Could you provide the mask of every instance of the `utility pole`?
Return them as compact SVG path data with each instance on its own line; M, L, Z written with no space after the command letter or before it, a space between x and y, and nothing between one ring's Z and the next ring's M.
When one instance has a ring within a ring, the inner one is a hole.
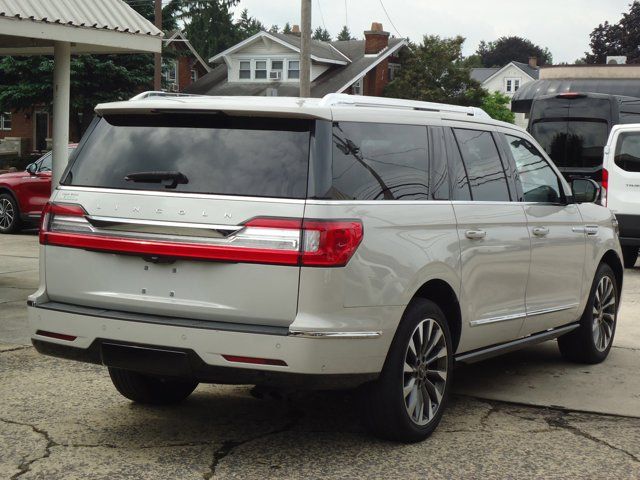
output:
M311 54L310 49L311 45L312 3L311 5L312 0L301 0L301 51L300 74L300 97L311 97L311 89L310 85L311 81Z
M161 53L154 53L154 91L160 91L162 87L161 81L162 69L162 58ZM162 0L155 0L155 25L158 29L162 31Z

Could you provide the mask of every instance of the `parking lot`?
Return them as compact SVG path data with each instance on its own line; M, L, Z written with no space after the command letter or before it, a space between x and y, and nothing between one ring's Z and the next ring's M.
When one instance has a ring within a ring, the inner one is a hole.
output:
M14 236L0 236L0 478L41 479L173 478L188 479L233 478L385 478L402 476L406 478L640 478L640 330L640 269L627 270L616 342L607 363L595 366L573 365L562 362L554 342L456 370L454 399L440 427L427 442L405 446L368 437L358 421L359 397L349 392L295 394L254 398L250 388L203 385L181 406L153 408L131 404L114 390L104 368L40 356L29 346L25 306L26 296L35 290L38 280L37 235L30 233Z

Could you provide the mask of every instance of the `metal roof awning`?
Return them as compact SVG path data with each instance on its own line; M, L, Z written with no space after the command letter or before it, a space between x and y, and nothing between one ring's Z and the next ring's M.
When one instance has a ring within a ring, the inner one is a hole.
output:
M512 99L512 112L529 113L533 99L538 97L569 92L582 93L595 93L628 96L640 98L640 79L552 79L548 80L537 80L521 86Z
M92 53L160 52L163 33L150 22L141 16L125 3L119 0L18 0L0 0L0 55L40 55L53 54L55 41L70 43L71 54Z

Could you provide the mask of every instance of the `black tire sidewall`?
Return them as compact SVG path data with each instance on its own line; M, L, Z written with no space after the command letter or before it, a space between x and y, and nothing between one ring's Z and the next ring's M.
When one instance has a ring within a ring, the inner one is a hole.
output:
M428 300L419 299L414 301L407 309L395 336L380 379L381 385L386 391L390 408L389 414L395 416L395 422L399 427L401 439L411 441L420 441L430 435L439 423L446 408L453 374L453 350L450 330L444 314L436 304ZM406 410L403 394L404 366L406 352L410 337L418 324L428 318L435 320L443 331L447 348L447 377L444 393L439 407L434 417L428 424L421 426L414 423Z

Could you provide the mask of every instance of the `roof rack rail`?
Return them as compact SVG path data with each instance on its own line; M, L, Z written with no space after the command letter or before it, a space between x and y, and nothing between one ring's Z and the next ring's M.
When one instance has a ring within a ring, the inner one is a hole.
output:
M145 91L129 99L131 100L129 101L146 99L155 97L156 98L164 98L185 97L189 97L198 96L198 95L182 93L173 92L157 91Z
M421 111L451 113L483 118L491 118L482 108L472 107L466 107L429 102L399 99L389 98L330 93L323 97L320 102L320 106L327 107L345 105L357 107L370 107L414 110Z

